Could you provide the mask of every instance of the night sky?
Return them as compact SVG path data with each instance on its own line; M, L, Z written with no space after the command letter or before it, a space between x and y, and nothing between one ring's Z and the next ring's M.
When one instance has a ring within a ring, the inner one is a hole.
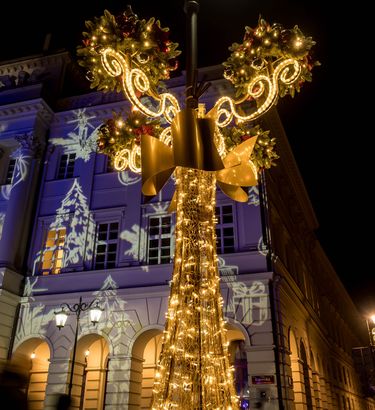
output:
M229 54L228 47L234 42L241 42L246 24L255 27L260 13L269 23L278 22L289 28L297 23L305 35L312 36L317 43L314 56L323 64L313 70L313 83L304 85L301 93L293 99L289 97L280 100L278 108L294 153L321 227L316 233L334 267L363 314L375 311L375 284L373 268L371 261L373 216L369 194L372 185L370 181L370 164L373 156L369 141L370 117L364 116L360 102L367 91L365 81L371 74L371 64L364 73L367 34L362 16L367 13L361 1L347 6L342 2L336 2L340 7L331 6L331 2L319 0L307 2L287 0L200 0L199 24L199 66L215 65L225 61ZM118 1L67 1L61 2L30 1L25 4L13 1L1 5L0 44L0 61L41 53L46 33L52 33L51 51L65 48L73 51L80 42L85 20L101 15L105 8L114 14L120 13L127 3ZM183 0L134 1L131 4L135 13L144 18L154 16L160 18L162 25L171 28L171 40L180 42L180 49L184 50L185 36L185 16L183 10Z

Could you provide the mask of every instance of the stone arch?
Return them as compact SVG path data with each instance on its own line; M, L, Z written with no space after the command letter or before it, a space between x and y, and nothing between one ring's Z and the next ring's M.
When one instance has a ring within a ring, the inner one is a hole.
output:
M303 406L304 399L303 398L304 391L303 386L302 369L301 362L299 356L299 348L296 337L295 333L290 326L289 331L288 338L290 355L291 369L293 384L294 401L297 409L299 406Z
M37 341L45 342L48 346L50 353L50 357L53 357L53 344L49 338L42 335L38 333L30 333L25 337L23 338L18 340L14 343L12 356L13 355L17 352L22 345L22 350L25 349L25 346L32 346L33 344L32 340L39 340Z
M321 408L321 401L322 403L321 394L323 389L323 385L320 379L319 368L317 361L315 361L314 355L311 349L310 351L310 361L312 373L312 393L315 403L315 407L317 408Z
M77 345L74 367L73 387L72 394L76 404L82 409L89 408L101 409L104 408L106 388L108 375L109 344L106 338L96 333L92 333L83 336L78 340Z
M329 399L329 387L328 382L327 373L320 356L317 353L316 358L316 360L317 370L319 374L320 387L321 397L321 407L324 408L328 407L330 402Z
M292 355L299 357L299 350L296 336L294 331L291 326L290 328L289 326L288 337L289 349Z
M30 410L43 408L45 397L51 353L50 345L47 341L39 337L33 337L20 343L19 343L13 352L11 361L20 371L26 375L28 381L27 384L26 389L28 400Z
M227 337L229 341L232 340L232 335L234 335L230 332L233 331L240 332L241 336L240 338L244 340L246 346L251 346L251 341L248 333L246 329L243 325L243 324L232 318L225 318L227 333Z
M308 359L307 356L305 346L302 339L300 341L300 356L302 367L302 374L303 378L302 381L303 383L305 400L304 401L308 410L313 410L312 396L311 391L311 387L309 369Z
M130 374L129 399L128 410L149 409L151 406L152 390L156 368L160 353L161 347L161 339L164 328L160 326L148 326L137 333L133 339L131 350L131 363Z

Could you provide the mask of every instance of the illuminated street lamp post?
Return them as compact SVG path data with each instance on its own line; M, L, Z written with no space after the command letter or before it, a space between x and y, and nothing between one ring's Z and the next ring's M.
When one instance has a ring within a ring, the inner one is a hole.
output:
M274 140L257 125L246 128L246 123L253 124L275 105L279 97L299 91L302 82L311 80L311 69L315 66L309 52L314 43L310 37L305 37L298 27L286 29L280 24L269 24L261 18L256 29L246 28L243 43L234 43L230 49L232 53L225 63L224 77L231 82L236 90L235 97L221 96L206 114L205 104L198 101L210 84L197 82L197 26L198 0L185 0L185 10L187 17L186 99L184 108L175 96L160 87L160 81L167 79L176 66L175 57L179 56L178 44L168 40L168 28L162 28L155 18L141 19L128 7L121 16L113 16L106 9L104 15L86 23L83 44L78 50L79 64L87 69L87 76L92 82L91 87L106 91L122 91L132 107L132 113L125 118L117 114L102 125L98 132L98 151L109 155L117 171L129 170L142 174L142 193L149 198L156 196L173 173L175 178L175 193L171 201L170 212L176 210L176 217L174 265L160 357L154 380L152 410L177 408L194 410L219 409L231 410L239 407L229 360L216 248L216 183L230 199L248 203L248 193L243 187L258 185L258 174L273 165L273 159L278 157L273 151ZM160 127L162 118L166 127Z
M366 318L366 322L369 336L370 344L370 346L375 347L375 315L372 315L368 318Z
M73 382L74 368L75 363L76 349L78 334L78 330L79 320L81 313L90 310L90 320L95 326L99 321L102 314L103 310L99 305L99 301L95 299L88 303L82 301L82 297L80 297L79 302L71 306L67 303L61 304L61 310L55 313L55 317L56 325L60 331L64 327L68 317L69 311L76 314L76 319L75 336L74 340L72 362L70 378L68 390L68 395L71 399L71 394Z

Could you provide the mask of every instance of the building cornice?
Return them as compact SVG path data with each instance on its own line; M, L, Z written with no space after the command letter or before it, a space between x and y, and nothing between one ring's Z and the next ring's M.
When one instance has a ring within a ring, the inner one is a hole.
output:
M36 69L52 67L62 63L70 62L71 60L69 53L66 51L50 55L45 55L31 56L31 57L14 60L4 62L0 64L0 76L7 75L14 75L20 71L25 71L29 73L29 74Z
M52 119L54 115L54 112L44 100L40 98L36 99L4 105L0 106L0 121L9 121L15 119L29 117L37 116L47 124L49 124ZM6 135L7 133L5 130L1 135Z

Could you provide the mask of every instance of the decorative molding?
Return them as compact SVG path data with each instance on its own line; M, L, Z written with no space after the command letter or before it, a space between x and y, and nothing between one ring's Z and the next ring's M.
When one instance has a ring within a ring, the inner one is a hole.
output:
M10 119L18 117L24 117L28 115L33 116L37 115L46 122L50 122L52 120L54 113L52 110L44 100L38 97L37 99L0 106L0 120L5 120L9 121Z
M71 59L68 52L61 52L61 53L45 56L41 55L33 58L18 60L13 60L6 63L0 65L0 76L9 76L17 74L22 71L30 74L37 69L45 69L50 67L54 67L62 63L69 63Z

